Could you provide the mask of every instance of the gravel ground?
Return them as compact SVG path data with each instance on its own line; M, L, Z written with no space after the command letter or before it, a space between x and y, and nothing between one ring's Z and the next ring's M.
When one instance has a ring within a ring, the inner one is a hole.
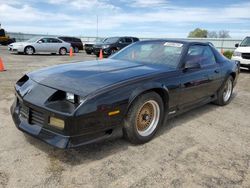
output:
M44 67L73 61L95 59L95 56L88 56L84 53L79 53L73 57L53 55L36 55L30 56L9 54L5 47L0 47L0 56L3 60L7 71L0 73L0 187L26 187L124 187L232 187L250 187L250 100L250 72L242 71L237 86L234 91L234 98L230 104L224 107L220 107L209 104L181 115L167 122L152 141L144 145L134 146L122 139L118 139L97 144L93 144L72 150L58 150L17 130L12 121L9 109L14 99L13 88L14 84L24 73Z

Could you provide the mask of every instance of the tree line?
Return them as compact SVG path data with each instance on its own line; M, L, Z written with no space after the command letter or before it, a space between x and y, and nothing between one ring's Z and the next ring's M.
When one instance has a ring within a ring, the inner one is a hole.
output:
M225 30L215 31L209 31L205 29L197 28L196 29L190 32L188 36L190 38L231 38L230 33L229 35L229 31Z

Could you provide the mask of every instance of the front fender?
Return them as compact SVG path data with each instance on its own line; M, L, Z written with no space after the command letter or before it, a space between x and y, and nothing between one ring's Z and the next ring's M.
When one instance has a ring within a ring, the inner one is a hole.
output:
M150 83L145 83L136 88L131 94L129 98L127 110L128 112L128 110L137 97L144 93L151 91L154 91L159 94L162 98L164 103L164 107L168 107L169 92L167 87L163 84L158 82L152 82Z

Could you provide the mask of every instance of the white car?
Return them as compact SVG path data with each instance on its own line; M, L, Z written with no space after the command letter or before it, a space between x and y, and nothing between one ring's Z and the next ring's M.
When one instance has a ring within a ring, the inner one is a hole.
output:
M249 69L250 71L250 37L246 37L240 44L236 44L235 47L237 47L234 52L232 58L232 60L238 61L239 62L241 67L244 67Z
M62 55L65 55L70 51L71 45L70 43L65 42L58 38L52 37L36 37L24 42L17 42L13 43L8 46L8 50L12 52L23 53L30 55L34 54L35 53L58 53Z

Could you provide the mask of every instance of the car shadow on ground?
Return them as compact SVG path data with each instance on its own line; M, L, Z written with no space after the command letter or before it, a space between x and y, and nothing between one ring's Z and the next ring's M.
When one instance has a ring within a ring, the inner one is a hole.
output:
M25 136L28 142L44 152L48 154L48 157L58 160L71 166L82 164L93 161L100 160L114 154L114 153L118 153L128 149L130 147L138 147L135 145L133 145L121 137L107 141L102 142L83 146L78 148L72 149L68 149L64 150L55 148L34 138L29 136ZM212 104L209 104L202 106L190 111L184 113L176 117L164 122L164 125L160 129L156 135L155 138L164 134L167 136L168 132L173 128L178 126L182 126L183 124L193 120L217 108L221 108L219 106ZM234 93L232 99L236 97L236 93Z
M240 73L250 74L250 70L248 69L241 68L240 71Z

